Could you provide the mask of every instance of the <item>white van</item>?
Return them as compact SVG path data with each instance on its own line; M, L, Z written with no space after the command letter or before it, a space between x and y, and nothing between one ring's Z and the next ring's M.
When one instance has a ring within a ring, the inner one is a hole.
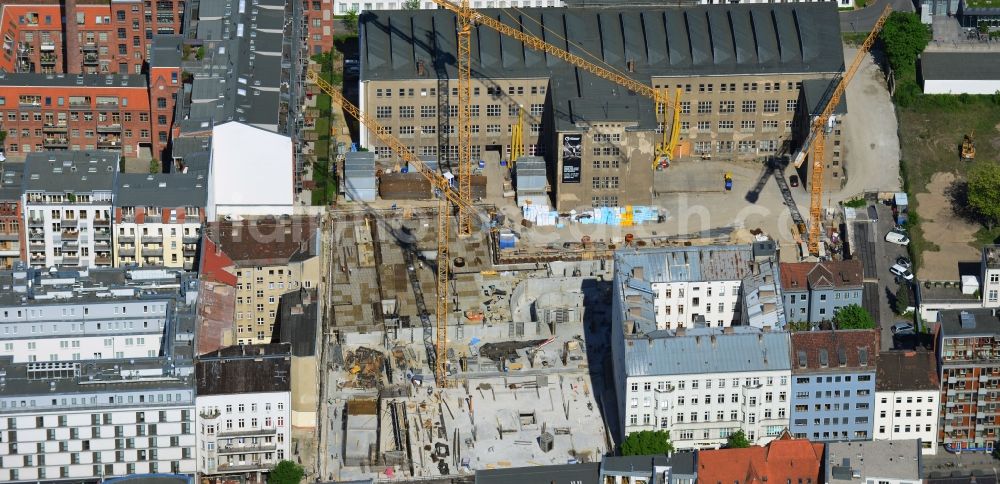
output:
M892 230L887 233L885 237L885 241L895 244L906 246L909 244L910 240L906 234L900 231L896 230Z

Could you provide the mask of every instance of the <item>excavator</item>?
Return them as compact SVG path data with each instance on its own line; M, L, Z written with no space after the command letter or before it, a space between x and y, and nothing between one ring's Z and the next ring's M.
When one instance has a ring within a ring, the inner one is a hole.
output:
M976 151L974 139L974 131L964 136L961 146L961 153L960 153L962 161L974 161L976 155Z

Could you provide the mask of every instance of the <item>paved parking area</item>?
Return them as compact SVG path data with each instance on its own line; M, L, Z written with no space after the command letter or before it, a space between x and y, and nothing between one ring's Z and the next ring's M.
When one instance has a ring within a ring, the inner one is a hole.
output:
M907 256L906 247L883 241L885 234L894 227L891 208L878 202L876 206L878 220L874 223L867 218L867 210L858 210L861 220L854 222L855 256L862 261L866 283L863 298L863 304L875 317L881 332L881 350L912 348L914 343L906 338L895 338L890 329L900 318L892 312L892 301L899 285L889 270L899 256Z

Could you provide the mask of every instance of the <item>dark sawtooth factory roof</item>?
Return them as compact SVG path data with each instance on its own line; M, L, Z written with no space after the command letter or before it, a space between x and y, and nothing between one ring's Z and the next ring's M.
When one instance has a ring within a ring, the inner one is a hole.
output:
M634 61L633 78L645 82L652 76L718 75L839 72L844 64L837 8L830 2L806 3L722 5L646 8L557 8L481 9L480 13L521 29L587 59L592 54L619 70L626 70L628 60ZM436 77L435 60L443 62L448 78L456 78L456 16L447 9L429 10L369 11L361 16L361 44L362 80L404 80ZM475 25L471 36L473 77L502 79L552 77L571 73L573 68L559 59L534 50L483 25ZM424 63L423 76L417 74L420 61Z

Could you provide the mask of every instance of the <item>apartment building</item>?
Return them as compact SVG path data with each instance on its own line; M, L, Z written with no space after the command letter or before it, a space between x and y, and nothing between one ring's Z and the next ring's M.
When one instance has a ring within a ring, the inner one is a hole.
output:
M5 162L0 164L0 270L11 269L15 262L26 259L26 241L23 222L22 200L21 198L24 167L22 163Z
M863 282L863 270L860 260L782 263L780 268L781 276L781 288L785 311L785 317L788 321L815 324L831 320L838 309L845 306L862 304Z
M0 126L7 131L6 143L6 157L17 160L33 152L52 151L108 150L129 157L137 156L140 147L151 147L149 96L145 77L138 75L78 75L56 74L48 75L5 73L0 72Z
M1000 421L1000 370L995 361L1000 350L1000 320L993 309L944 310L938 313L937 342L936 346L941 386L939 409L941 416L938 442L950 450L973 449L985 449L990 452L996 446Z
M205 221L206 185L204 174L134 174L122 173L117 176L114 210L114 258L116 267L131 266L158 266L195 270L202 225Z
M791 333L792 385L791 431L795 437L825 442L864 440L871 440L873 436L875 401L876 357L878 350L877 330L838 330L834 331L804 331Z
M789 340L787 333L773 333L745 327L680 330L676 336L626 333L630 321L615 316L613 330L614 375L619 398L619 413L624 436L636 431L661 429L669 431L675 449L719 448L733 432L742 430L752 444L764 444L778 436L788 425L790 383ZM615 307L614 314L621 312Z
M96 0L14 0L0 4L0 36L3 40L3 50L0 54L0 69L13 73L74 74L141 74L144 62L149 59L149 45L155 34L181 34L185 0L116 0L112 2Z
M183 82L182 75L182 67L183 37L179 35L156 35L151 43L148 74L150 118L152 131L151 138L152 155L159 158L161 162L168 161L167 157L171 131L173 126L178 94L181 90Z
M194 387L186 377L192 373L194 314L198 282L184 273L159 270L92 269L88 271L46 271L20 266L15 270L0 272L1 284L12 289L0 295L0 344L0 365L4 370L5 384L0 386L0 480L8 482L48 480L74 482L131 474L164 472L185 473L195 472Z
M216 267L236 277L235 318L231 337L235 341L223 341L229 345L258 344L269 343L276 335L275 327L281 296L289 292L317 287L321 277L319 250L321 242L318 219L309 217L282 217L213 222L206 227L206 235L211 243L211 251L206 244L204 264Z
M288 344L266 344L229 347L199 356L196 364L197 406L198 473L204 476L231 474L243 476L254 475L257 482L263 482L261 476L291 454L291 365Z
M512 18L525 25L547 25L536 34L553 43L572 43L642 82L671 93L680 87L681 124L677 128L687 149L679 161L707 158L750 161L790 153L798 143L796 125L809 121L798 109L805 80L834 78L844 64L836 5L831 2L809 3L619 8L484 10L483 15L506 21ZM546 157L557 211L604 206L649 205L652 201L654 147L662 137L664 120L654 103L484 27L473 30L472 79L472 131L474 160L485 150L509 154L511 128L522 106L527 112L524 141L527 154ZM456 55L454 15L438 10L371 11L360 16L361 52L360 107L414 149L415 154L451 161L458 157L453 116L457 115L457 74L451 65L435 69L435 59ZM392 166L396 157L364 128L359 143L371 149L385 166ZM407 41L422 38L439 38L437 44ZM778 47L795 44L794 52Z
M113 263L111 221L113 195L120 157L117 153L102 151L65 151L46 153L30 153L25 162L22 202L28 245L28 261L32 267L111 267Z
M332 51L334 34L333 19L335 9L332 0L302 0L302 10L307 22L307 44L309 54L314 55Z
M937 362L934 354L930 352L903 352L896 351L879 353L877 363L875 417L875 440L888 440L893 441L919 439L921 443L921 453L925 455L933 455L937 453L938 432L940 409L938 402L938 397L941 391L938 377Z

